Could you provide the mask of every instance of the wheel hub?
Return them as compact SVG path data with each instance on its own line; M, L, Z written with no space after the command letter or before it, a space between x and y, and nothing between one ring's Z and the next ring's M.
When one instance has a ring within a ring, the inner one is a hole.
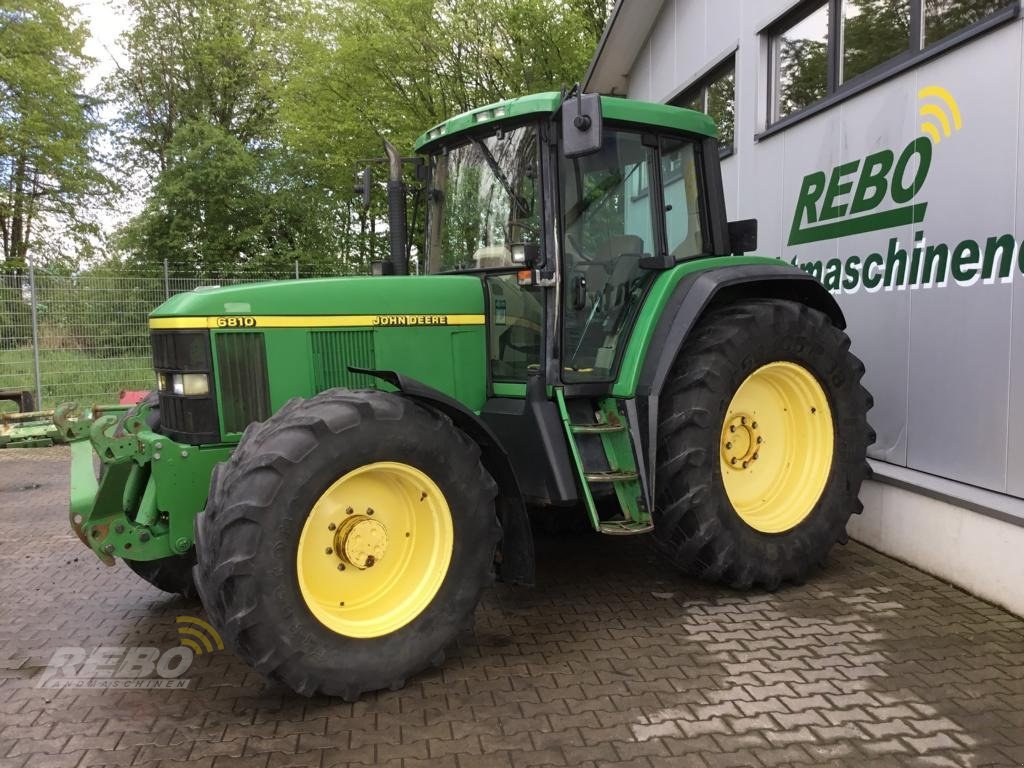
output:
M335 535L334 553L345 563L361 570L372 567L384 557L388 543L387 529L382 523L367 516L361 515L347 518L338 529Z
M342 636L362 638L380 637L403 627L416 618L436 596L445 579L453 553L454 531L451 512L443 492L421 469L399 462L374 462L349 471L329 486L309 511L299 538L296 556L296 579L307 608L323 625Z
M835 434L829 400L817 377L803 366L787 361L776 361L757 368L740 384L726 410L721 433L720 458L722 484L735 512L749 526L763 533L781 533L796 527L812 512L826 487L833 459Z
M751 463L759 458L759 452L764 441L761 425L751 416L744 414L736 414L727 420L722 433L721 448L723 461L727 463L732 469L741 470L747 469Z

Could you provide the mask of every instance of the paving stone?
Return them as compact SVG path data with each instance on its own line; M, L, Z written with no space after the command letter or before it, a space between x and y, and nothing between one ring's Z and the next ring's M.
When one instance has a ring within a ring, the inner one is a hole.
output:
M66 527L68 449L37 451L0 451L0 540L5 541L0 624L0 768L83 768L120 765L141 768L352 768L526 768L530 766L722 767L727 766L1006 766L1024 763L1024 621L857 544L837 549L827 569L816 571L804 585L747 595L677 577L650 555L643 541L588 535L538 538L538 585L533 591L497 585L486 592L472 631L462 634L444 666L412 679L402 691L367 695L353 704L326 697L305 699L269 685L226 650L195 659L188 690L36 689L33 680L60 646L171 646L176 644L176 616L203 615L202 606L158 593L121 565L109 569L90 557ZM8 478L29 476L39 487L27 492Z

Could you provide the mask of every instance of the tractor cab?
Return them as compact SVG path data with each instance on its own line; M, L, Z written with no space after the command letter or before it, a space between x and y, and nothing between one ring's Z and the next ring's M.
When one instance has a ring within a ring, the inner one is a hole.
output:
M428 169L423 271L429 274L475 274L484 282L486 308L488 380L492 395L479 414L508 446L526 497L542 503L573 503L582 496L596 529L619 534L650 530L650 456L634 444L654 429L647 414L626 414L620 372L646 298L659 277L683 262L731 253L713 124L706 115L682 109L576 92L572 95L540 94L491 105L451 119L430 129L416 142ZM602 516L594 499L617 494L622 515Z
M421 137L416 148L427 155L429 172L425 257L426 273L479 273L488 285L490 376L495 383L523 384L544 365L548 383L582 383L611 386L642 299L658 273L688 259L730 252L718 171L718 151L713 124L704 114L606 97L541 94L485 107L436 126Z

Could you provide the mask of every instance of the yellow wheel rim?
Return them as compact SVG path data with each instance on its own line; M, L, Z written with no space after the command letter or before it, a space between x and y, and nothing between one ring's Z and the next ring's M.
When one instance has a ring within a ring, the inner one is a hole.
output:
M396 462L376 462L351 471L332 484L317 501L308 516L299 539L296 564L299 587L307 606L319 621L334 632L353 638L379 637L400 629L419 616L435 597L443 582L451 561L454 536L451 512L442 491L426 474L411 466Z
M739 516L752 528L765 533L780 533L794 528L810 514L823 492L831 470L834 448L834 427L827 396L815 376L800 365L788 362L774 362L759 368L745 379L730 402L722 427L720 452L723 483L729 500Z

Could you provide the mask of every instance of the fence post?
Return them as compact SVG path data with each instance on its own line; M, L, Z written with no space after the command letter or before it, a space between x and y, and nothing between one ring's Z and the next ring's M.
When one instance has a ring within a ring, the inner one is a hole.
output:
M164 278L165 290L165 300L169 298L170 295L169 290L169 281L168 262L167 258L164 258L163 263Z
M35 407L38 411L43 409L41 389L41 382L39 350L39 343L37 309L37 291L33 258L30 254L28 260L31 296L31 314L32 336L36 402Z
M296 280L300 279L299 276L299 263L297 259L296 259L294 263L295 265L295 278Z

